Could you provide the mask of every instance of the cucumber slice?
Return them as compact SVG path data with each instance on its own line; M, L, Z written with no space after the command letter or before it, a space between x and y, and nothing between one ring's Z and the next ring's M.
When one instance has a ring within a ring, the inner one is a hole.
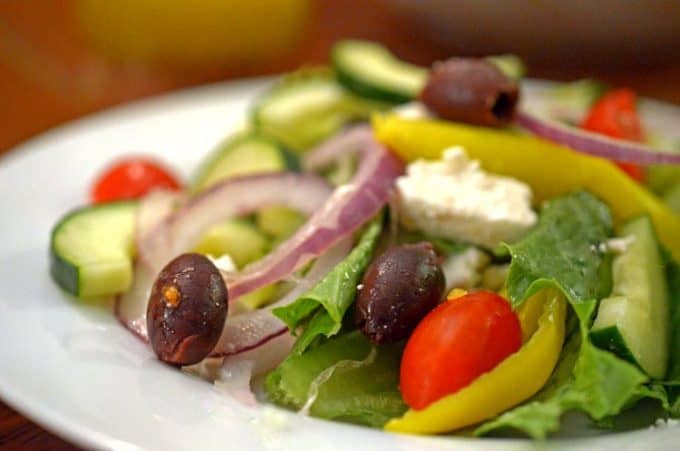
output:
M290 170L300 170L298 158L273 139L260 133L252 132L234 136L222 142L199 170L192 186L193 192L198 192L220 181L233 176L263 172Z
M611 296L601 301L591 332L591 340L599 347L610 350L621 357L639 365L651 378L660 379L665 376L668 362L669 348L669 321L668 290L665 272L657 238L651 220L648 216L641 216L623 226L621 236L632 236L632 241L624 252L613 259L613 288Z
M246 220L242 219L233 219L212 227L204 234L200 241L194 248L195 252L217 256L228 254L239 269L247 264L260 258L268 252L270 247L270 242L268 238L256 228L253 224Z
M608 88L606 84L598 80L588 78L566 83L559 84L552 92L554 99L560 102L572 105L579 110L586 111L603 95Z
M525 76L527 71L523 61L519 56L512 54L503 54L501 55L495 55L487 57L486 60L493 64L509 78L515 81L519 81Z
M287 238L295 232L307 219L300 212L284 207L278 207L274 206L263 208L256 214L256 223L260 230L272 236L275 241L281 241Z
M280 284L275 283L273 284L267 285L242 296L237 299L238 303L247 311L251 311L267 305L279 297L280 293Z
M333 47L331 58L338 80L348 89L362 96L392 102L406 102L412 100L420 93L426 82L428 70L399 60L384 47L373 42L353 40L345 40L338 43Z
M63 289L81 299L102 297L125 291L129 288L133 275L132 258L134 249L133 242L133 235L137 202L126 201L85 207L73 211L65 215L52 230L50 244L50 273L54 281Z
M292 149L300 152L304 151L333 134L349 122L368 118L373 111L384 110L392 105L367 100L354 96L343 88L336 80L332 72L325 68L308 68L290 74L259 99L252 112L252 121L258 129L275 137Z

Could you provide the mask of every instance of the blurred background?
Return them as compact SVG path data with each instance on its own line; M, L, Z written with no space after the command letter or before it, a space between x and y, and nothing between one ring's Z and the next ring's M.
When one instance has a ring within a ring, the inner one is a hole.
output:
M112 105L192 85L285 71L303 65L325 63L332 43L344 37L368 38L384 43L401 58L424 65L448 56L514 52L526 59L531 76L566 80L595 75L613 84L631 86L640 93L680 104L680 3L676 0L627 1L623 0L570 1L548 0L299 0L0 0L0 153L35 134L63 122Z

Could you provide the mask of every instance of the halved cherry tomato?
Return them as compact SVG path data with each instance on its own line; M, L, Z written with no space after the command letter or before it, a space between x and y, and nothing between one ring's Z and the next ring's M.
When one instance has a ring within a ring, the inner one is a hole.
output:
M468 385L482 374L492 369L508 356L518 351L522 343L522 333L520 323L507 300L492 292L479 291L446 301L430 312L418 325L407 342L401 363L400 374L400 390L405 401L412 409L423 409L433 402Z
M636 95L632 90L624 88L611 91L602 96L591 108L581 125L583 129L615 138L639 142L645 138L636 106ZM644 181L644 172L641 167L632 163L617 162L616 164L633 179L639 181Z
M99 203L119 200L140 198L154 188L164 188L172 190L179 190L181 186L176 177L160 164L152 159L141 157L124 159L105 170L95 183L91 192L91 198L94 203Z

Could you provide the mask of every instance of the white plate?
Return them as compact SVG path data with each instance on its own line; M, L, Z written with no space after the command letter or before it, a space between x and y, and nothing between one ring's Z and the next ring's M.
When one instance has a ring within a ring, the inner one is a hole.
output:
M147 348L117 324L108 311L75 303L66 298L49 279L47 253L49 231L57 218L70 208L86 202L88 189L97 171L118 156L136 151L157 154L187 175L208 149L242 122L249 100L268 83L267 79L197 89L113 109L44 134L18 148L0 161L0 211L4 212L0 228L0 395L4 400L51 431L85 447L102 449L203 450L340 450L416 449L431 450L486 450L502 445L504 450L525 449L531 443L525 440L465 439L446 437L415 437L389 434L366 428L302 417L270 406L248 409L218 394L210 385L158 363ZM680 443L680 427L665 428L550 442L560 449L670 449Z

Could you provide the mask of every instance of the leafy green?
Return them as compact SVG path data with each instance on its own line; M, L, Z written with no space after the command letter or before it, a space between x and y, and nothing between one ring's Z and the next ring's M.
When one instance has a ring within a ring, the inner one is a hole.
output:
M542 288L549 286L558 286L572 303L580 303L598 299L608 294L611 289L611 272L610 256L599 248L611 234L613 228L611 215L607 206L587 192L578 192L573 194L547 202L541 212L538 224L524 239L513 245L507 245L512 258L506 286L513 305L517 305Z
M667 379L663 385L665 389L667 398L667 405L664 406L670 415L674 417L680 417L680 266L666 249L662 249L662 255L665 262L669 293L669 298L671 318L670 365Z
M335 419L380 427L389 419L401 415L406 409L398 389L399 364L403 345L399 344L375 347L358 330L344 335L336 336L301 354L291 354L283 363L266 377L265 386L267 397L275 403L298 409L302 408L308 400L315 381L319 382L319 376L326 370L335 366L335 370L330 377L319 385L317 397L311 406L310 413L315 416L330 419ZM349 361L353 361L354 365L342 365Z
M370 223L364 231L358 243L349 255L337 265L314 287L308 292L290 304L273 310L274 315L278 317L293 331L304 322L312 318L304 331L297 341L293 352L299 354L305 351L315 338L322 335L329 337L338 333L342 325L343 317L353 301L356 293L356 288L372 256L382 228L380 217Z
M539 439L558 428L560 415L569 410L581 410L597 421L618 413L640 394L640 388L647 378L640 370L610 353L596 348L589 340L589 326L599 298L608 294L611 286L610 262L599 246L612 232L612 220L608 208L591 194L579 192L549 202L544 206L537 225L523 240L509 247L512 258L507 287L512 303L518 304L543 287L554 287L562 291L569 301L578 319L579 330L563 349L560 362L546 385L531 402L509 411L479 427L475 434L480 435L502 428L513 428Z
M666 272L669 294L669 305L671 317L671 324L670 361L668 376L668 381L674 383L680 384L680 264L674 260L672 256L668 250L662 248L662 255L666 268Z
M589 302L579 305L581 330L567 343L561 356L561 361L546 385L535 397L533 401L509 411L479 427L475 432L479 436L502 428L513 428L519 430L536 439L542 439L559 428L559 420L563 413L570 410L579 410L585 412L594 420L602 420L618 413L640 395L640 390L647 377L634 366L610 353L599 349L588 341L588 324L596 303Z

